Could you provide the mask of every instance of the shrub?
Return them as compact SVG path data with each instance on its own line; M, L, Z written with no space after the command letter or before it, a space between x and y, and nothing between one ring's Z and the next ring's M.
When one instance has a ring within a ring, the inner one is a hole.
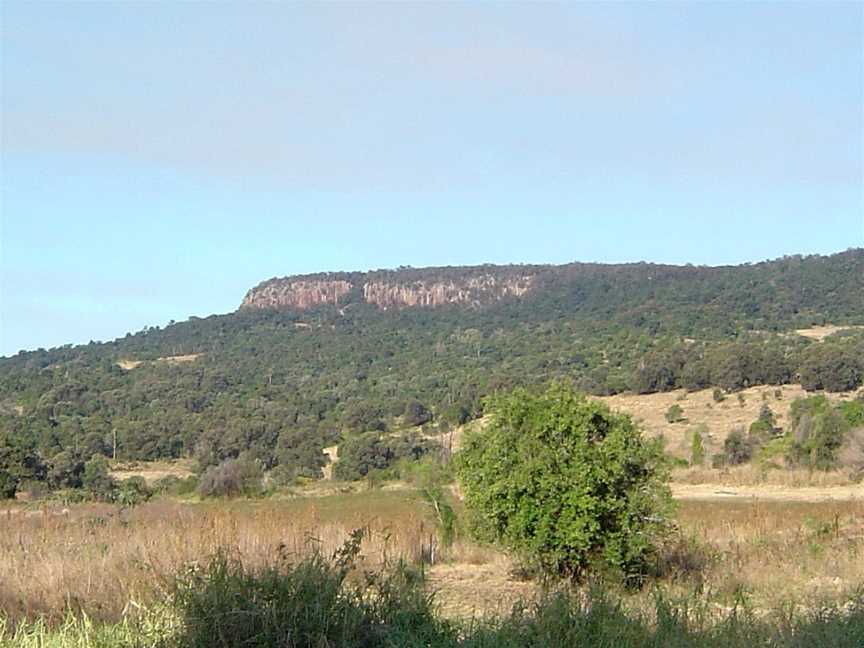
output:
M666 421L672 424L684 421L683 410L678 404L671 405L665 414Z
M729 434L724 442L724 453L725 463L729 465L737 465L745 463L751 459L753 451L753 447L749 439L746 439L742 429L736 428Z
M109 473L109 469L107 460L102 454L94 454L91 459L84 464L82 480L82 486L88 491L90 495L98 499L108 500L113 498L116 483Z
M356 587L347 581L360 548L361 535L356 531L350 541L329 560L317 553L296 563L283 559L252 569L223 551L204 567L191 569L178 577L173 596L173 603L181 620L180 629L171 645L175 648L230 648L241 646L252 648L340 646L354 648L417 646L456 646L455 633L449 625L433 616L432 598L423 591L419 576L403 565L394 565L376 573L368 572Z
M406 404L403 414L404 420L405 423L410 426L419 426L430 421L432 418L432 414L423 404L416 400L413 400Z
M691 438L691 457L690 464L693 466L701 466L704 464L705 454L701 426L693 430Z
M135 506L149 500L153 496L153 491L148 486L143 477L138 476L134 476L120 482L117 486L115 496L116 502L124 506Z
M206 497L229 497L242 495L249 496L260 494L261 488L262 471L256 463L248 459L239 458L226 460L217 466L207 469L200 479L198 490L200 495Z
M548 572L580 578L591 566L609 565L633 582L645 574L658 536L665 528L665 517L671 510L671 498L665 483L667 471L659 441L645 440L628 415L612 413L606 405L588 399L557 383L538 395L522 390L488 400L489 426L466 434L464 448L457 457L457 470L474 530L481 538L499 541Z
M775 427L775 416L767 403L763 403L757 420L751 423L748 431L750 437L755 443L760 445L765 443L775 436L781 431Z
M839 449L844 445L850 426L843 407L833 407L828 399L821 395L794 401L790 409L791 428L790 435L792 439L786 458L789 463L803 465L820 470L831 470L837 466Z
M725 401L725 396L722 390L718 387L713 390L712 395L713 400L718 403Z

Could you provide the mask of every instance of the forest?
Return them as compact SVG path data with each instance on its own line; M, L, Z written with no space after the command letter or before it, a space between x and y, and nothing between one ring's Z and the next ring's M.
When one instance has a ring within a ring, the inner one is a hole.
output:
M484 273L504 277L530 269L536 280L527 294L481 305L383 310L349 297L350 308L327 305L305 310L243 308L234 312L149 328L109 342L27 351L0 360L0 492L9 496L27 482L42 482L51 488L79 487L94 456L129 460L194 457L200 472L239 457L288 479L321 477L324 447L344 441L356 447L380 446L374 457L420 456L429 446L421 435L390 441L384 433L412 429L438 433L483 415L484 398L502 391L564 378L586 394L643 393L714 386L728 393L751 386L799 383L807 390L846 391L861 387L864 363L864 313L864 248L829 256L797 256L733 267L662 266L653 264L483 267ZM402 269L368 274L403 281L459 277L477 268ZM819 341L795 334L794 330L824 324L853 327Z

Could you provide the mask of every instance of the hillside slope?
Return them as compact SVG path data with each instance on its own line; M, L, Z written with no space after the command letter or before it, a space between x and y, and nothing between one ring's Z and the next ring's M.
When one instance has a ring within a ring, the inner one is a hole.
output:
M204 466L247 452L269 468L280 464L293 473L317 474L321 449L347 434L401 425L410 412L451 426L481 414L484 395L517 385L532 385L557 377L574 381L581 389L604 396L630 390L641 393L720 386L731 391L755 385L800 382L808 389L848 390L861 384L864 332L842 330L821 340L794 334L794 329L829 324L838 326L864 323L864 249L829 256L793 257L751 265L715 268L645 264L441 268L329 274L270 280L249 291L239 311L148 329L111 342L28 352L0 360L0 446L29 447L48 460L62 452L88 456L94 452L113 453L126 460L194 456Z

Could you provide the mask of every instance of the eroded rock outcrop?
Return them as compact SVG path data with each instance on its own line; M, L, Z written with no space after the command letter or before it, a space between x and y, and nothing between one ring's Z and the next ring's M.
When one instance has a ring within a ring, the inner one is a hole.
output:
M447 269L380 271L365 274L361 273L277 278L266 281L249 291L243 301L241 308L307 309L322 305L342 305L362 300L383 310L418 307L434 308L449 305L479 306L493 303L507 297L521 297L534 286L535 274L516 272L495 274L483 268L474 273L457 275Z
M294 280L286 278L271 280L254 288L248 292L240 307L267 308L293 308L302 310L325 304L331 304L338 305L340 299L350 292L353 287L348 281L340 280Z
M479 305L496 301L508 296L521 296L531 288L532 276L501 279L488 275L481 275L461 281L427 282L422 280L408 283L381 281L368 282L363 285L364 300L383 309L409 307L436 307L452 304Z

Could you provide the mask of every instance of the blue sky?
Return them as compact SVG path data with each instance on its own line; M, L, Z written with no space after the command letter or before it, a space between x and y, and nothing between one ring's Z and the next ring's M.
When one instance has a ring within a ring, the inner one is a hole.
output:
M714 265L759 260L797 253L828 253L864 245L864 6L859 3L360 4L26 3L7 0L0 4L2 120L0 126L0 353L112 338L152 325L236 309L246 290L265 278L303 272L494 262L649 261Z

